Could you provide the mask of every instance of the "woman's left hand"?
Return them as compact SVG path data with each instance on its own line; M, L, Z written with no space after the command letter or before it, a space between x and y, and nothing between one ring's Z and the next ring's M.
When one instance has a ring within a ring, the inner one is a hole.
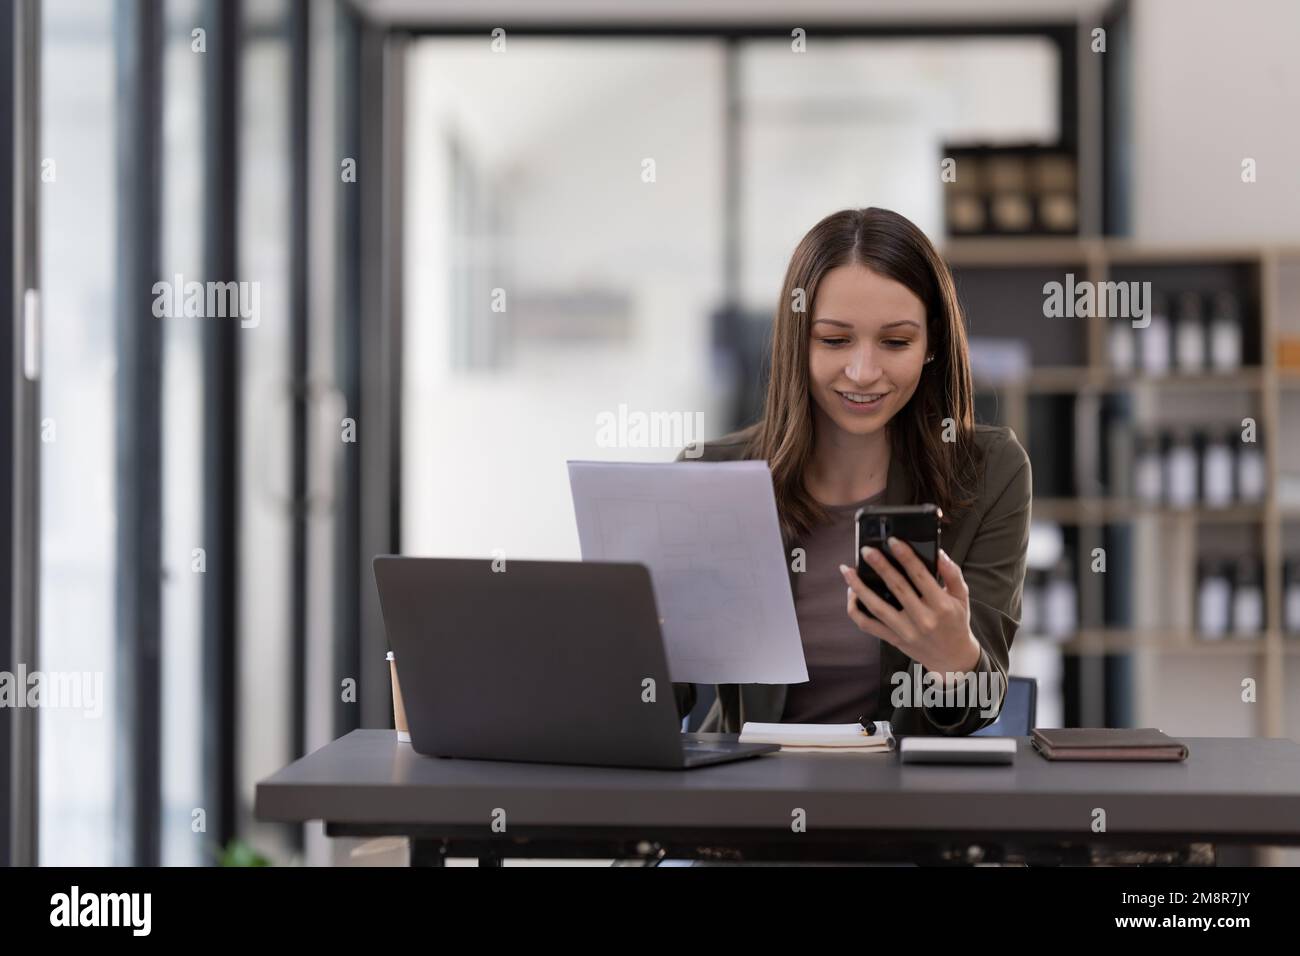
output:
M979 662L981 649L970 627L969 594L961 569L940 549L938 568L944 587L935 578L910 546L897 538L889 537L887 545L908 574L905 578L881 552L868 546L863 549L867 562L884 581L903 606L902 610L896 609L864 584L854 569L841 564L840 570L848 586L848 614L860 630L890 643L928 670L942 674L973 671ZM876 616L871 618L858 609L857 598Z

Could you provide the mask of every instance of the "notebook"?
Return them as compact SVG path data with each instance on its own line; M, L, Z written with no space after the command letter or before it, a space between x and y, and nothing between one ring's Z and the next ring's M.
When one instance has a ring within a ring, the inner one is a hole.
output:
M1185 743L1172 738L1155 728L1067 728L1063 729L1034 729L1031 738L1032 745L1048 760L1088 760L1179 761L1187 758L1189 750Z
M745 722L738 740L742 743L771 743L780 745L783 752L852 753L887 753L893 750L895 741L888 722L876 720L869 735L860 723L834 724L809 724Z

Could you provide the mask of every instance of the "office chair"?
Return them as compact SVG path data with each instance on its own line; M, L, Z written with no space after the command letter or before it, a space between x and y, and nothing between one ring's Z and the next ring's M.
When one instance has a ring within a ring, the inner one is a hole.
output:
M1035 678L1011 676L1008 681L1008 686L1002 709L997 719L991 724L975 732L972 736L1027 736L1031 734L1036 725L1036 699L1037 687Z
M695 705L691 711L683 720L683 732L698 732L716 697L716 686L712 684L696 684L697 697Z

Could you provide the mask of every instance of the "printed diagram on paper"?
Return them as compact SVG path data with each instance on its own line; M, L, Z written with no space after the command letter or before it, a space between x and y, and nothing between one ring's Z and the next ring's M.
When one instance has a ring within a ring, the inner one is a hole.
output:
M797 683L808 679L780 537L770 474L764 461L738 462L613 463L569 462L569 470L583 560L636 561L648 566L652 578L673 680L706 683Z

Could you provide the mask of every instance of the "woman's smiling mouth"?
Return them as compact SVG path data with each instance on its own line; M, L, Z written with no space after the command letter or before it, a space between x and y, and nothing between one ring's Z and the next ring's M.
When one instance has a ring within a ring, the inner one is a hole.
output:
M851 411L858 412L871 412L881 407L883 398L888 392L848 392L836 390L841 399L844 406Z

